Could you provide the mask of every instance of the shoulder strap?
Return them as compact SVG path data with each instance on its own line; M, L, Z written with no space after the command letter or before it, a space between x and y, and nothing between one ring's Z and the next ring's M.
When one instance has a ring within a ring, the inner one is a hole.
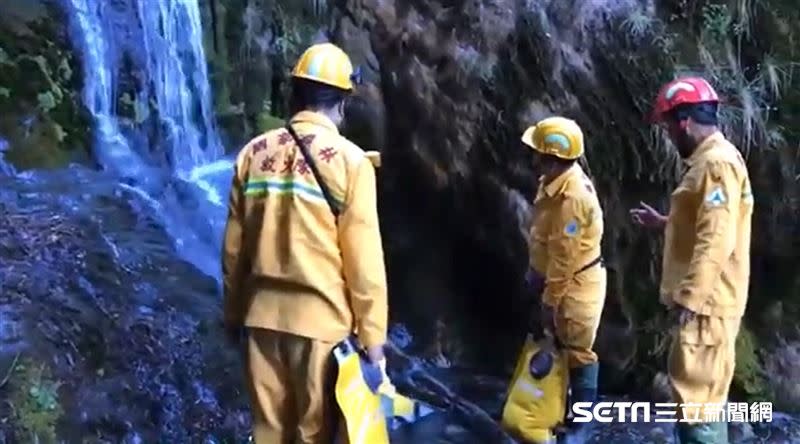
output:
M311 170L335 218L338 218L339 214L339 209L333 199L329 189L320 174L313 159L309 153L308 148L295 131L291 125L288 122L285 127L300 149L302 154Z

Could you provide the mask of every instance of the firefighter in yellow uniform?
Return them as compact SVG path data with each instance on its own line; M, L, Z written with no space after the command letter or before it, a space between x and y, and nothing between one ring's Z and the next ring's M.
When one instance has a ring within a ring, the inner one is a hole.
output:
M575 121L560 117L551 117L526 130L521 140L536 152L535 165L540 181L533 208L534 218L531 233L530 258L533 271L544 279L544 290L542 296L542 324L554 331L561 346L566 350L570 372L571 402L596 402L599 369L598 358L593 348L605 300L607 275L601 256L601 241L603 233L603 214L595 188L577 161L584 153L584 140L582 131Z
M673 80L661 89L652 115L653 121L663 125L688 168L671 198L669 214L665 217L646 204L631 211L634 221L641 225L665 229L663 268L660 293L662 303L671 309L677 326L669 356L668 370L675 402L684 405L676 412L682 421L676 425L680 444L728 444L726 417L719 409L725 407L735 364L735 344L747 301L750 264L751 221L753 210L753 198L746 164L739 152L717 128L718 96L709 83L702 78L690 77Z
M360 148L343 137L336 128L343 123L343 101L353 89L356 75L348 55L331 43L310 46L299 60L292 73L291 119L288 126L257 136L245 146L236 158L223 251L224 321L232 337L244 327L247 332L247 367L253 415L253 436L257 444L306 443L331 443L338 420L333 388L334 366L332 351L335 345L355 332L372 365L380 366L387 332L387 293L382 244L377 211L375 166ZM306 157L301 146L305 146L310 158ZM324 185L315 178L318 172Z

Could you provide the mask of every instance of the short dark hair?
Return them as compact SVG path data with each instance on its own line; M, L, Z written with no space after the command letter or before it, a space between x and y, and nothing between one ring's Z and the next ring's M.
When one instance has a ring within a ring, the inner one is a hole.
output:
M293 78L291 84L291 91L290 106L293 112L296 112L307 109L321 109L333 107L345 99L348 95L348 91L320 83L300 78Z
M577 162L579 158L573 159L565 159L552 154L547 154L539 152L540 151L533 150L534 155L538 156L542 159L559 165L563 167L568 167Z
M669 117L677 121L681 121L690 117L696 122L703 125L718 125L718 104L715 102L700 102L702 103L690 104L683 104L676 107L669 112Z

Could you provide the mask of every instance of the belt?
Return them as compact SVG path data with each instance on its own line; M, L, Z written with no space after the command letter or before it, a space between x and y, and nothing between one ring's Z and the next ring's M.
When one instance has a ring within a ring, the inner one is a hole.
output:
M585 265L576 272L575 275L579 274L589 269L598 264L604 265L604 260L602 256L602 255L596 258L587 264Z

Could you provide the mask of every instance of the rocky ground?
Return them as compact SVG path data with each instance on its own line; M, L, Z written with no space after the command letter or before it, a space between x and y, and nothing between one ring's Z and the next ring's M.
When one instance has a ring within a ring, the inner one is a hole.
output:
M137 197L102 176L79 168L48 175L35 175L25 180L0 178L0 379L0 399L0 442L32 442L33 436L50 443L57 427L59 438L71 442L199 442L206 439L241 440L247 433L249 421L239 383L240 367L235 350L226 345L215 321L220 318L216 284L176 257L170 240Z

